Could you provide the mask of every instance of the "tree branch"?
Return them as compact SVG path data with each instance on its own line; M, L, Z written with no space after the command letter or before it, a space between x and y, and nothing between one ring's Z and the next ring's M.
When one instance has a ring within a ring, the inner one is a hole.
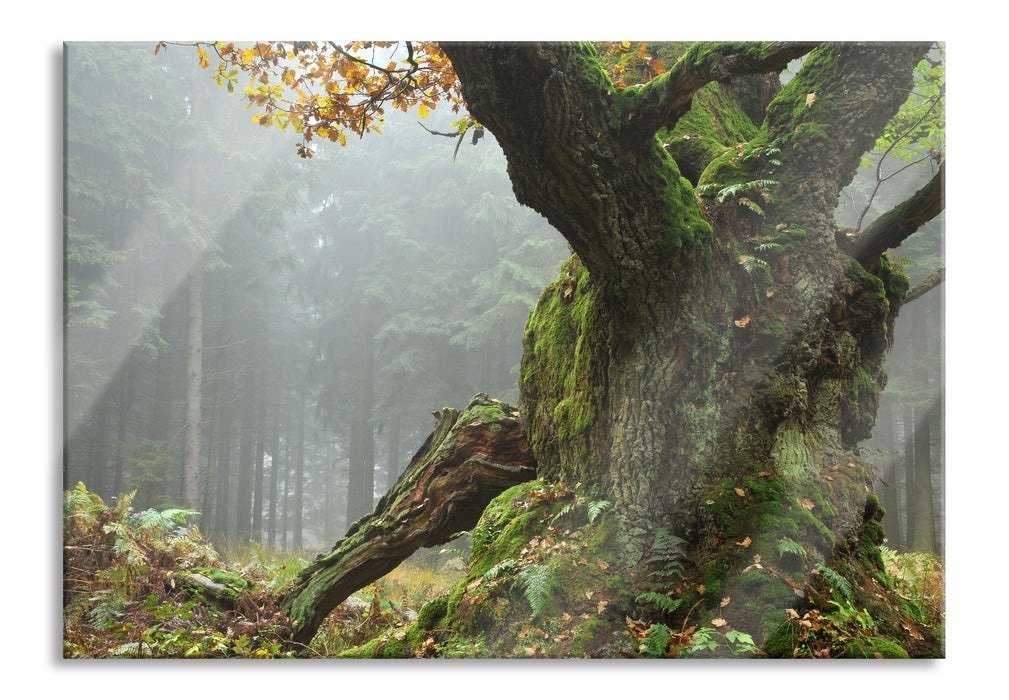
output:
M734 77L783 70L790 61L811 51L818 44L797 42L726 42L696 44L667 72L641 86L631 87L617 94L614 102L620 110L621 136L632 139L650 138L660 127L672 127L690 108L693 95L702 87L712 81L728 82Z
M944 162L930 182L906 200L875 220L858 239L853 256L866 269L875 268L879 257L886 250L897 247L907 238L944 209Z
M914 287L908 292L903 301L904 305L922 296L943 282L945 276L943 267L926 277L923 281Z
M440 414L433 432L395 484L380 501L373 512L354 523L326 555L322 555L300 572L293 586L284 596L280 604L293 622L294 642L308 644L329 612L355 591L387 574L420 547L432 547L449 541L475 525L489 502L508 487L536 478L536 464L520 418L513 408L478 393L464 411L447 408Z

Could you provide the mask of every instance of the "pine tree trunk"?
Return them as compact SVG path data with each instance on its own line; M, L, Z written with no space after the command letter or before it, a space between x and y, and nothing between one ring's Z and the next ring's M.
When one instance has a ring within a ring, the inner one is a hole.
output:
M198 261L190 272L188 280L188 316L185 415L185 426L182 477L182 501L185 508L199 510L201 504L200 491L202 411L202 395L203 315L202 300L203 274L201 265Z
M303 549L303 520L304 498L304 468L305 464L304 453L306 413L306 405L303 397L300 403L300 409L298 417L298 425L295 446L296 453L294 467L294 495L292 531L292 545L295 550Z

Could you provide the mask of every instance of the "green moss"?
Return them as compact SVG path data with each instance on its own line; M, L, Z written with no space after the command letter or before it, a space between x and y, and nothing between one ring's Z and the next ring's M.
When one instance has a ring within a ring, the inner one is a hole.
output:
M383 633L363 645L341 652L336 658L351 659L399 659L408 658L405 629Z
M562 266L560 278L545 289L527 321L523 339L522 377L521 388L527 432L538 461L538 472L547 478L570 482L585 481L578 469L589 462L588 434L598 415L592 323L594 293L588 271L574 255Z
M690 181L697 183L706 166L716 158L727 152L728 147L755 138L759 130L722 86L710 83L699 90L693 98L691 108L677 123L673 130L660 130L659 137L678 164L681 171Z
M415 623L415 627L422 630L436 629L448 610L448 596L442 596L426 603L421 609Z
M194 567L191 571L205 576L215 583L226 585L239 592L249 590L256 588L254 583L237 575L216 568Z
M792 658L793 650L799 645L799 637L798 632L794 624L789 620L784 620L768 635L762 648L769 658Z
M906 649L895 641L879 637L861 639L855 638L848 643L840 655L843 658L849 658L874 659L878 653L883 659L908 659L909 655Z
M527 540L519 542L514 541L526 529L524 521L517 526L514 522L517 516L530 514L525 504L531 492L544 487L544 481L534 480L510 488L492 500L471 533L472 537L470 563L480 562L481 569L478 574L482 576L493 564L513 556L513 551ZM495 549L488 556L488 550ZM471 567L470 573L475 575Z

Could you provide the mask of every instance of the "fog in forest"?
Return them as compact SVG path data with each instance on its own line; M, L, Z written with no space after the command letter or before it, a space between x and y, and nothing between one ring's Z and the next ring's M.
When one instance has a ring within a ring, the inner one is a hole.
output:
M193 506L202 532L217 540L250 540L285 549L327 548L353 522L370 511L430 433L435 409L464 406L478 392L515 404L524 320L544 287L554 279L569 247L541 216L515 202L502 153L489 133L476 144L430 134L414 115L387 110L383 134L349 139L347 147L317 140L311 160L296 156L297 134L255 125L244 101L215 84L210 70L199 69L193 49L172 46L155 56L153 44L80 44L66 46L64 338L64 490L80 482L106 500L136 489L135 508ZM876 489L887 512L889 546L942 550L944 463L942 382L943 300L941 287L908 304L898 319L874 436L860 448L879 471ZM942 215L894 252L915 286L942 264ZM920 187L933 175L927 162L890 179L872 199L868 222ZM838 203L838 225L854 227L876 183L875 168L865 168ZM429 130L447 132L458 115L439 108L423 123ZM199 503L186 503L186 470L199 475Z
M542 217L513 199L503 156L491 137L461 145L422 129L415 114L388 111L383 133L340 145L315 141L315 157L301 160L295 152L296 134L254 125L244 101L213 83L212 71L199 69L193 49L171 47L155 56L153 45L69 44L66 49L65 442L64 489L81 482L106 499L136 489L136 509L182 504L184 463L198 453L200 530L214 538L249 538L283 548L322 547L373 507L430 432L435 408L464 405L478 392L515 403L523 326L527 314L568 253L566 244ZM444 131L459 116L445 110L424 121L428 129ZM199 421L198 442L185 427Z

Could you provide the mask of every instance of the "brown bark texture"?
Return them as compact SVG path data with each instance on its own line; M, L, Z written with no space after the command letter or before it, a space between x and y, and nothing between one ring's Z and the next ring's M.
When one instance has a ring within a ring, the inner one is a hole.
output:
M536 478L536 466L517 410L480 393L462 410L447 408L439 413L434 430L390 491L380 501L373 512L351 525L344 537L300 573L294 585L280 603L294 623L294 642L309 643L328 613L355 591L388 573L419 548L441 545L474 526L489 502L508 487Z

